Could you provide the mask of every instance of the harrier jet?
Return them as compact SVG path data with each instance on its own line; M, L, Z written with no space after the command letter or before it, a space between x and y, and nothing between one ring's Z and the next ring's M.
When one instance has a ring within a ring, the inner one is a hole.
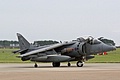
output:
M77 38L77 40L72 40L74 41L60 43L49 45L41 46L37 47L33 45L30 44L21 34L17 33L17 35L19 42L20 50L15 51L12 53L19 53L21 54L16 57L21 58L22 61L26 61L29 60L35 62L34 68L35 67L39 67L38 66L36 62L52 62L53 67L59 67L61 62L68 62L68 66L71 66L70 62L73 61L77 61L76 65L78 66L76 67L82 67L84 62L84 61L94 58L93 54L101 53L104 52L111 51L116 49L117 48L111 45L108 45L96 39L95 39L92 37L91 36L86 39L85 39L81 37L82 38Z

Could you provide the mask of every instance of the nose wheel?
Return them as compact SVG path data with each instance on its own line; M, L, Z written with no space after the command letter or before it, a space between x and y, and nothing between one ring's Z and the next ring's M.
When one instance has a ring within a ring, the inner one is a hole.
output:
M77 67L83 67L83 62L81 61L79 61L76 63Z

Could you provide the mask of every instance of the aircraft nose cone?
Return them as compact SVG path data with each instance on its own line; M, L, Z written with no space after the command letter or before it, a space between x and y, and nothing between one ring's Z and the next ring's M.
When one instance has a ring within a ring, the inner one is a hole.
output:
M110 46L109 49L111 51L116 50L116 47L112 46Z
M115 46L107 45L106 43L103 47L103 51L111 51L116 50L116 47Z
M116 50L116 48L117 47L113 46L113 50Z

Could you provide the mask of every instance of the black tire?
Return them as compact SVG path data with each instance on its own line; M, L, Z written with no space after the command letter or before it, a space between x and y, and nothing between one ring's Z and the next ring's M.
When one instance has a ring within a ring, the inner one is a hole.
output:
M37 68L39 66L35 63L34 67Z
M78 61L77 63L77 67L83 67L83 62L82 61Z
M53 67L60 67L60 62L54 62L52 63Z
M72 64L68 63L68 67L72 66L70 65Z

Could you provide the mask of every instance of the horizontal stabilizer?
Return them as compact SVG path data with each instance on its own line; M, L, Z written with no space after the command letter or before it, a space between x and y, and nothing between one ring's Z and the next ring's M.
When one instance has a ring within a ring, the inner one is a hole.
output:
M14 54L19 53L21 53L27 51L29 49L23 49L25 50L21 50L13 51Z

